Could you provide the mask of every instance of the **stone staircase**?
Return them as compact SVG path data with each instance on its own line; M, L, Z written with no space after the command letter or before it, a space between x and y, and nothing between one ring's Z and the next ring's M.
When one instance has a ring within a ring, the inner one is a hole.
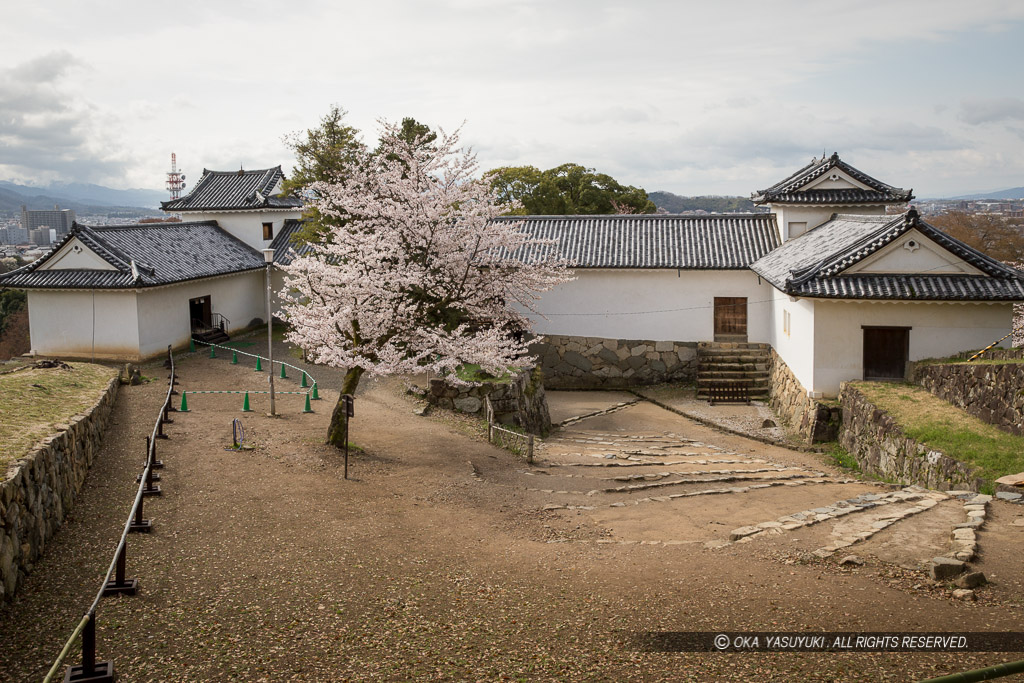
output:
M767 400L769 393L769 376L770 346L764 343L730 342L699 342L697 349L697 398L708 399L708 387L712 385L737 384L748 386L750 399Z

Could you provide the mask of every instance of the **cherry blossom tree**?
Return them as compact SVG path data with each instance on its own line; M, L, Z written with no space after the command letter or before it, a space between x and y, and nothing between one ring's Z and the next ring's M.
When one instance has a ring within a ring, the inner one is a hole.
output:
M495 375L525 361L526 345L515 332L529 328L525 312L534 312L539 293L571 278L554 242L533 238L520 230L518 223L492 220L516 207L499 202L488 183L477 178L476 155L459 147L459 131L449 135L440 130L429 145L402 135L401 125L384 123L381 143L375 152L361 151L337 182L313 182L315 210L328 219L329 238L311 245L311 252L285 268L284 312L290 324L288 339L304 349L312 361L346 369L342 393L353 393L364 373L373 376L411 373L427 370L447 376L453 383L463 383L455 373L460 366L472 363ZM340 401L332 418L327 442L341 446Z

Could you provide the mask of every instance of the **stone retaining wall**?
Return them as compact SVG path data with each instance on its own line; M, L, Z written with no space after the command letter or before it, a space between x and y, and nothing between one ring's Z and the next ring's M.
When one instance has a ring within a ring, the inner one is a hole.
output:
M984 481L976 476L976 468L947 456L940 451L930 449L905 435L901 428L889 414L879 409L849 383L844 383L841 388L842 424L839 435L839 442L844 449L853 455L864 471L905 484L917 485L940 490L964 490L979 491Z
M1024 359L1024 348L1012 348L1008 349L1002 348L993 348L982 355L981 359L992 360L1020 360ZM961 352L958 356L965 360L973 356L977 352L971 351Z
M614 388L667 382L692 382L696 380L697 364L697 342L685 342L614 339L557 335L550 335L536 339L530 346L531 353L537 356L545 377L545 386L555 389Z
M546 436L551 430L551 419L544 389L545 377L539 369L521 371L508 383L486 382L476 386L450 386L442 379L431 379L426 398L431 405L485 417L485 399L489 397L494 411L494 419L497 423L514 425L536 435Z
M769 386L769 406L789 427L809 443L834 441L838 436L842 416L840 407L822 402L809 397L806 390L772 347L770 351Z
M92 407L70 419L67 425L58 425L59 433L43 440L26 456L8 467L6 480L0 483L0 597L10 600L41 554L47 542L61 526L66 515L76 500L90 466L100 446L119 385L118 378L113 377Z
M1001 365L983 364L933 364L916 366L913 371L913 380L936 396L960 408L986 422L1016 435L1024 435L1024 363L1010 363Z

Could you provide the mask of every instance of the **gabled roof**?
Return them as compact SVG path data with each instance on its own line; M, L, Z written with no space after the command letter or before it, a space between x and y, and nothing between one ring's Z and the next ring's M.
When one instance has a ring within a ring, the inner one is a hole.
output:
M242 170L225 172L204 169L202 177L188 194L178 199L160 203L164 211L178 212L195 211L224 211L270 209L295 209L301 207L301 201L294 197L274 196L277 186L285 178L280 165L269 169L246 171Z
M274 238L270 246L274 251L274 264L288 265L297 257L309 255L313 251L307 243L295 243L291 238L303 227L303 221L292 219L285 220L281 229Z
M75 223L70 232L43 257L19 269L0 276L0 287L33 289L129 289L156 286L262 268L266 266L261 254L220 228L215 221L163 223L91 227ZM39 269L66 244L76 238L112 266L114 270L68 269Z
M849 299L928 300L1024 300L1024 273L1011 268L959 241L921 220L916 210L912 209L898 216L835 215L828 222L786 242L751 265L751 269L778 289L792 296ZM912 229L917 230L965 263L981 271L985 275L916 273L876 274L861 272L843 275L851 266L875 253Z
M774 214L680 215L663 214L639 215L508 216L496 220L522 223L521 230L534 238L558 241L560 255L579 268L670 268L693 269L744 269L780 244ZM528 262L533 256L526 247L513 254L513 258Z
M766 189L752 193L751 198L755 203L798 204L888 204L909 202L913 197L912 190L906 190L885 184L842 161L836 152L829 158L813 159L810 163L782 181ZM871 189L812 189L801 190L804 186L833 170L838 169Z

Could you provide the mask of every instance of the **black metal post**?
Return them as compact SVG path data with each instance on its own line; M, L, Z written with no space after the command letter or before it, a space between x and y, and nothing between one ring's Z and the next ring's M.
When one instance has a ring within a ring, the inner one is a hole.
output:
M343 435L344 445L344 479L348 480L348 464L349 454L348 437L349 419L347 411L344 418L344 431Z
M133 521L129 526L129 532L150 532L152 529L152 524L150 520L144 518L144 503L145 495L140 500L136 509Z
M169 424L173 424L173 419L169 417L170 401L169 399L165 401L163 408L163 415L162 422Z

